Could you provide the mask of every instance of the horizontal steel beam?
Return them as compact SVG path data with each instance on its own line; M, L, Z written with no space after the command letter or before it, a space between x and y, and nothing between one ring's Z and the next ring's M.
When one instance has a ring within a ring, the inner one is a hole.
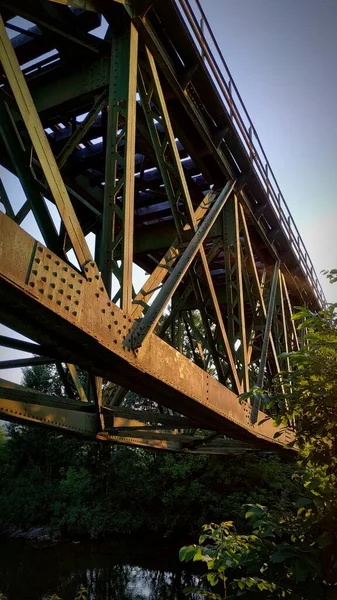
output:
M88 410L83 410L83 404L75 401L55 396L55 397L0 379L0 414L3 419L10 420L28 422L47 426L73 433L88 436L95 436L98 431L98 422L97 415L93 412L94 406Z
M103 407L102 412L103 410L104 422L106 427L114 426L114 427L118 426L116 419L122 419L126 421L136 420L143 425L145 423L151 423L160 424L164 426L179 428L184 429L200 428L201 424L194 420L185 418L180 416L145 410L134 410L121 407L108 407L110 408Z
M166 431L167 427L196 427L194 422L182 417L145 411L115 408L103 408L104 420L107 430L99 430L99 421L93 405L84 408L82 403L61 397L53 396L0 379L0 416L9 421L45 426L68 433L79 435L108 443L124 444L178 452L205 454L240 454L257 450L254 446L232 439L211 436L197 437L182 433L178 430ZM152 421L159 420L165 427L151 426L144 426L145 419ZM139 421L128 417L139 417Z
M39 343L52 346L53 355L59 354L59 361L73 363L95 374L157 401L159 397L162 404L188 417L203 423L204 428L214 429L219 432L262 445L281 449L283 445L293 440L291 431L273 428L271 421L259 423L266 415L260 411L256 425L250 423L251 406L247 403L239 403L236 395L154 334L150 334L140 349L134 352L124 346L124 340L134 324L132 317L108 300L100 280L95 278L95 269L92 274L88 265L87 280L81 274L35 240L4 214L0 213L0 311L4 324L18 331ZM276 431L280 433L279 439L273 439Z
M29 358L0 361L0 370L7 369L27 367L35 365L43 365L50 364L56 361L52 359L43 357L44 358L36 357L31 357Z

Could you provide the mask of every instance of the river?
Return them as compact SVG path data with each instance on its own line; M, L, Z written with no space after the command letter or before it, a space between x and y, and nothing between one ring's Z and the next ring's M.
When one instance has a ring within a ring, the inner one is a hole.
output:
M112 542L60 542L51 547L32 545L22 540L0 540L0 591L10 600L42 600L46 595L56 594L63 600L74 600L78 588L82 585L88 590L88 600L186 600L186 596L183 592L184 587L198 584L198 577L182 569L178 559L179 547L152 541L130 539L126 537Z

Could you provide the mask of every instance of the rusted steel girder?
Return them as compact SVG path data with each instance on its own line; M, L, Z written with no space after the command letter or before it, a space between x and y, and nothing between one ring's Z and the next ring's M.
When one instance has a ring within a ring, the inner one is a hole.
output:
M106 378L155 400L160 399L160 403L188 417L203 423L204 428L209 428L263 446L277 448L292 441L293 436L290 431L283 429L278 439L274 440L275 429L270 420L262 423L266 415L260 411L255 425L250 424L251 408L247 403L240 404L235 394L154 334L150 334L141 347L135 351L126 348L123 343L134 323L132 317L108 300L100 280L95 278L95 264L91 275L91 264L86 267L87 279L73 268L31 237L7 216L0 213L0 309L5 325L10 327L51 349L52 354L64 362L75 363L98 376Z

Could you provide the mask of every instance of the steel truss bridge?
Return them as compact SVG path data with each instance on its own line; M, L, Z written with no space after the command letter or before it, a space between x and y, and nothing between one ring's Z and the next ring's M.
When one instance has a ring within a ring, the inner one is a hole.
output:
M19 178L26 199L21 203L0 181L0 322L31 341L1 335L1 346L27 352L28 359L1 360L1 369L55 363L66 395L53 396L0 380L0 414L3 419L37 424L104 441L180 451L218 453L282 449L294 436L289 429L275 430L257 401L239 402L238 396L256 386L268 388L274 375L289 366L281 354L298 349L301 343L292 318L292 307L305 304L315 310L324 304L324 297L312 264L248 114L199 3L186 0L0 0L0 163ZM146 410L127 408L123 402L128 389L150 400ZM25 231L25 219L34 219L40 231L37 241Z

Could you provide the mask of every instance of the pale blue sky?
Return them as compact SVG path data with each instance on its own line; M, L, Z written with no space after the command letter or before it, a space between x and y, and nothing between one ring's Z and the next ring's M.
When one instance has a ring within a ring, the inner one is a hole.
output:
M203 6L230 70L253 121L284 196L290 208L318 274L323 269L337 268L337 203L336 182L337 160L337 0L203 0ZM337 285L333 286L320 278L328 300L337 302Z
M204 0L203 5L207 16L261 140L285 198L291 210L318 274L321 269L337 268L337 205L335 175L337 170L337 72L336 68L337 46L337 0ZM22 202L22 194L18 185L2 170L1 175L10 192L14 193L17 203ZM327 283L324 277L320 278L328 300L337 302L337 285L333 286ZM19 354L1 349L2 359L18 357ZM37 234L29 216L25 224L30 233ZM11 378L13 373L2 371L0 376Z

